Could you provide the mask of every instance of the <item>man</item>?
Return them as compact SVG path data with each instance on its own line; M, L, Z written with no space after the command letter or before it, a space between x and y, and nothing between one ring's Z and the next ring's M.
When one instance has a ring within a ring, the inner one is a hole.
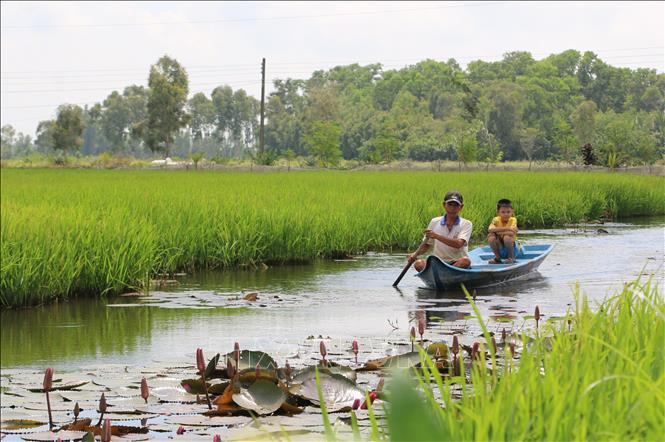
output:
M424 234L423 241L417 250L408 256L408 262L415 262L414 266L417 271L422 271L426 264L426 260L416 258L426 252L434 243L434 254L447 263L460 268L469 268L471 263L468 254L468 244L472 231L472 222L459 216L463 206L463 198L460 192L452 191L445 194L443 205L445 212L445 216L433 218Z

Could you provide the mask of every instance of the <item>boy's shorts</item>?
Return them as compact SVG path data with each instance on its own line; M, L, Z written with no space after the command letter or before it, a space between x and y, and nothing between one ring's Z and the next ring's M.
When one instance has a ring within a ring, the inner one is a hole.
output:
M503 260L504 259L508 258L508 250L506 246L502 244L500 247L500 256ZM519 253L519 250L518 246L517 241L516 241L513 246L513 258L517 258Z

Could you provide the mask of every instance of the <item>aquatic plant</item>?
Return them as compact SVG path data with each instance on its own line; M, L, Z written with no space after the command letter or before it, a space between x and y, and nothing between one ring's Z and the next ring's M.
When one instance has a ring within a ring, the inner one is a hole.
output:
M141 386L140 388L141 392L141 396L144 400L146 404L149 396L149 390L146 378L144 376L141 381Z
M53 380L53 376L54 370L50 367L46 369L44 378L43 383L43 389L45 393L46 397L48 414L49 420L49 428L53 428L53 422L50 401L49 392L52 388Z
M658 288L647 282L636 281L628 285L619 293L594 307L578 293L570 331L565 320L543 323L539 333L521 338L522 349L518 365L514 363L515 343L510 343L510 353L490 356L497 368L490 371L482 357L474 363L468 377L469 387L458 388L460 378L441 375L434 363L422 349L422 373L416 385L403 381L389 385L390 400L387 404L387 423L390 440L407 440L658 440L665 430L662 411L665 404L665 304ZM482 343L478 343L478 353L482 353Z
M201 382L203 386L205 394L207 404L209 409L212 409L210 398L208 393L208 389L206 379L206 365L202 349L198 348L196 352L196 356L197 366L199 373L201 377Z

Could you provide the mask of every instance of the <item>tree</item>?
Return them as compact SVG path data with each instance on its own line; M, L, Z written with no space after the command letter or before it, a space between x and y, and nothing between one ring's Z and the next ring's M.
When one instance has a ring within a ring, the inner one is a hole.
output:
M596 108L596 104L592 101L587 100L579 104L571 116L573 127L573 131L579 142L585 144L594 142Z
M36 130L36 137L35 144L43 154L49 150L53 148L54 144L53 137L55 125L55 120L44 120L39 122Z
M125 99L120 93L114 91L103 101L103 110L101 114L100 123L103 134L108 141L113 152L118 152L123 150L127 147L127 143L130 133L131 116Z
M449 122L449 131L448 138L454 147L459 165L460 171L463 164L465 168L468 163L474 161L477 156L477 136L479 121L469 122L459 117Z
M83 142L82 134L84 129L84 115L83 110L80 106L74 105L69 105L65 104L58 107L57 116L53 128L52 137L54 150L61 150L64 154L68 151L77 150L82 146Z
M202 140L211 136L214 130L215 124L216 109L212 101L206 97L203 93L199 92L192 97L188 103L188 108L191 118L189 126L194 140Z
M539 132L538 129L529 127L521 130L520 133L520 145L522 150L525 154L529 162L529 170L531 170L532 164L533 159L535 154L539 147L537 144L537 140Z
M340 142L341 130L340 124L332 121L313 121L308 125L303 138L304 143L308 148L309 152L319 164L325 167L338 165L341 158Z
M172 148L176 133L189 122L189 116L184 109L187 102L188 86L188 76L184 68L174 59L164 55L157 63L151 66L148 82L149 88L147 107L147 120L143 132L145 143L153 152L162 152L167 158Z
M574 134L571 125L563 118L558 114L555 118L554 125L553 144L558 152L557 156L557 160L562 160L571 165L575 165L579 156L578 150L579 142L578 138Z
M490 107L487 122L488 130L495 135L499 142L506 160L515 160L520 157L519 140L518 131L523 119L524 105L524 92L521 86L503 81L498 81L490 84L484 92Z
M13 151L16 132L12 125L4 125L1 129L0 154L0 158L10 158L14 156L14 151Z
M482 123L477 135L478 143L478 159L486 163L486 171L491 166L502 160L503 154L499 147L498 142L493 134L489 132L485 124Z

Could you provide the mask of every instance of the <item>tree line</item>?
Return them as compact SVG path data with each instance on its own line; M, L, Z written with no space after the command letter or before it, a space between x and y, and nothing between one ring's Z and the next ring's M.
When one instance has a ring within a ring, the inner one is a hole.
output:
M425 60L401 69L385 70L381 64L339 66L314 72L309 79L274 79L274 91L267 97L265 115L265 153L257 152L260 102L242 90L220 84L209 96L200 92L190 96L187 71L174 59L164 56L151 66L147 87L134 85L110 93L104 101L88 108L65 103L57 108L55 119L39 122L34 140L9 125L2 127L2 159L34 153L75 152L92 155L104 152L141 157L154 155L187 157L198 156L218 161L250 157L258 163L269 164L279 157L303 157L313 165L336 166L342 158L374 163L405 159L420 161L455 160L461 164L476 160L490 165L505 160L556 160L572 164L593 163L614 167L621 164L652 164L665 155L665 76L652 69L619 68L609 65L592 52L569 50L536 61L529 52L509 52L499 62L472 61L463 70L453 58L445 61Z

